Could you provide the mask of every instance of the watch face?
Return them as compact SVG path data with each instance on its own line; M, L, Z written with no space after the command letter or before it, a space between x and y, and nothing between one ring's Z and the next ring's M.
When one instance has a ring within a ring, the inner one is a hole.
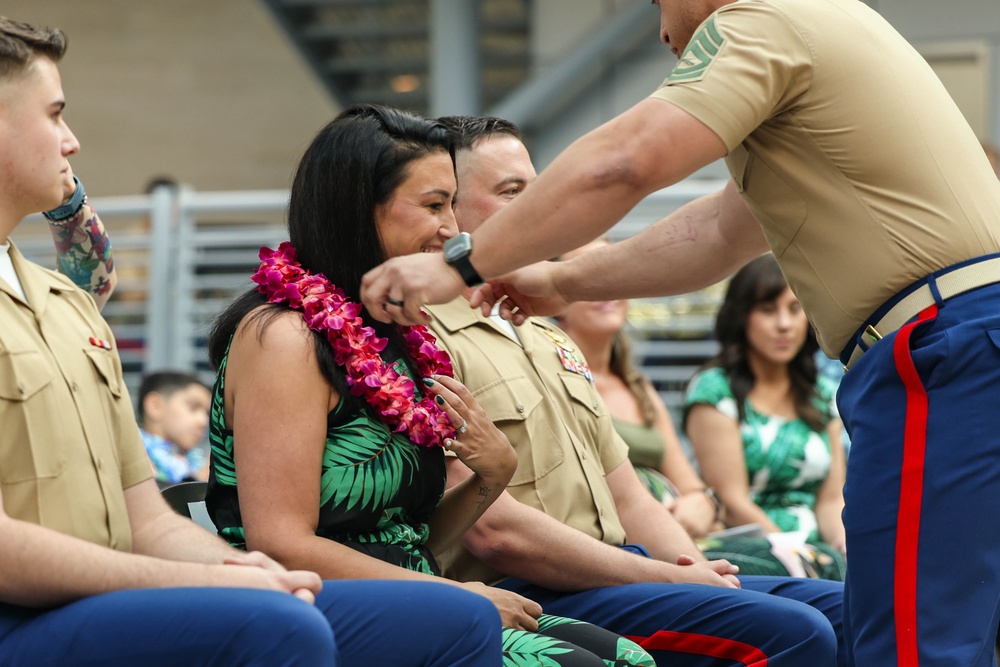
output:
M471 250L471 236L467 233L462 233L445 242L443 250L445 260L450 263L455 261L469 254Z

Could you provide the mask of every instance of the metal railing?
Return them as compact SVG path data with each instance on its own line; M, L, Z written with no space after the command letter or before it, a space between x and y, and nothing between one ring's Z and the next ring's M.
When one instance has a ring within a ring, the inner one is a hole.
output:
M284 222L289 194L287 190L199 192L187 187L159 186L148 195L91 199L109 232L119 277L119 285L103 312L115 332L129 388L134 392L142 373L162 369L194 370L208 382L213 379L206 352L207 335L213 320L236 295L250 286L249 276L256 269L258 248L265 245L273 247L288 237ZM634 309L642 322L635 322L640 338L657 339L657 332L684 330L679 340L638 342L637 349L645 359L656 360L656 367L647 368L671 402L676 401L677 384L690 369L662 370L672 357L688 359L708 354L712 344L704 342L713 299L689 296L639 302ZM689 181L651 195L640 203L609 235L614 239L627 238L693 197L721 188L718 181ZM55 266L54 248L42 216L34 216L17 228L13 237L24 254L45 266ZM659 314L648 318L643 312Z

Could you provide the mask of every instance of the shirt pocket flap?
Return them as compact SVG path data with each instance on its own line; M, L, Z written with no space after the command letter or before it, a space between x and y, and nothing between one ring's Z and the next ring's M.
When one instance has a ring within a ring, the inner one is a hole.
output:
M86 349L85 352L100 377L106 384L111 394L116 398L120 398L122 394L122 388L111 352L103 349Z
M603 414L602 403L591 381L580 375L573 373L561 373L560 377L568 393L574 401L582 406L590 412L599 417Z
M561 424L554 424L551 419L546 418L545 410L539 408L544 397L527 377L519 376L500 379L476 391L476 398L491 420L507 435L518 456L518 466L508 485L514 487L527 484L533 484L563 463L564 453L557 444L559 440L552 428L563 428Z
M46 361L41 352L33 349L23 351L0 351L0 398L13 401L24 401L32 397L51 382L55 376L55 371Z
M476 399L492 421L523 421L541 401L542 397L528 379L524 377L503 378L485 386L475 392Z

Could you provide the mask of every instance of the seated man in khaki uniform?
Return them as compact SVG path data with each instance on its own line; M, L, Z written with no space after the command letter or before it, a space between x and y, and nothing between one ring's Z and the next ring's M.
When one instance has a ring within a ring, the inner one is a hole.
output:
M441 559L447 575L460 580L478 580L534 596L548 613L565 613L628 636L668 664L711 665L734 643L762 652L772 665L836 664L843 587L839 583L778 577L734 577L726 561L707 561L666 508L643 489L627 457L627 445L616 435L609 415L586 370L585 362L568 337L547 321L534 317L519 326L472 311L463 297L448 304L428 307L439 345L451 354L456 376L469 387L518 452L519 466L506 492L465 535L464 548ZM531 160L513 125L499 119L441 118L456 138L458 186L455 209L460 230L468 232L523 191L536 177ZM450 484L470 474L458 460L449 461Z

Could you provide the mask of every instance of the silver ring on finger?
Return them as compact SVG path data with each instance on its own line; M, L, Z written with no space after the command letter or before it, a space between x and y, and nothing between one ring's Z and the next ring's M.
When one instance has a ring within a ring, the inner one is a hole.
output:
M461 434L465 434L468 429L468 425L467 421L463 420L463 422L460 426L456 428L456 433Z

